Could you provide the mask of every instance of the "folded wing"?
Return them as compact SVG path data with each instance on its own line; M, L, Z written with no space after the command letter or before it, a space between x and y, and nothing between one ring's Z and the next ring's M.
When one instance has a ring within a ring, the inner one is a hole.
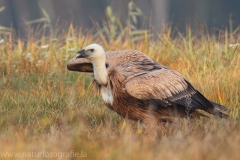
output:
M136 77L127 82L125 86L127 91L130 95L139 99L149 100L153 100L158 103L162 107L167 107L171 105L177 105L183 106L190 112L196 109L201 109L208 112L213 114L214 107L203 95L193 88L191 84L185 80L183 76L177 72L169 69L161 68L163 69L156 70Z

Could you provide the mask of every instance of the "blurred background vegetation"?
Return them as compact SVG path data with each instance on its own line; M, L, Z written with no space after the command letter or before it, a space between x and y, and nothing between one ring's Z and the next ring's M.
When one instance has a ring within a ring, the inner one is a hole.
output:
M0 0L0 31L2 32L9 31L10 28L14 29L18 35L25 36L29 30L26 26L30 26L34 28L40 27L38 23L41 23L51 31L52 27L67 26L71 22L73 23L73 27L83 28L86 32L93 29L95 24L93 23L99 23L106 18L106 12L107 6L111 6L114 15L120 19L121 23L129 23L125 21L129 15L129 5L130 0L122 0L120 1L112 0L38 0ZM136 15L135 26L139 29L151 29L157 32L161 31L161 26L166 25L170 25L181 32L186 32L186 24L190 26L193 31L199 29L199 23L203 24L203 26L215 32L226 27L230 30L230 32L237 28L240 22L240 0L182 0L134 0L133 2L138 6L141 11L141 17L137 11L132 13Z

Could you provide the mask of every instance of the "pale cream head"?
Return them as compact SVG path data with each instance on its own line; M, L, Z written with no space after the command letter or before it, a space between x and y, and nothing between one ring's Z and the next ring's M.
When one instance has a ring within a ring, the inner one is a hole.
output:
M106 57L104 49L100 45L96 44L92 44L85 47L85 48L78 52L79 56L75 57L78 58L85 58L91 61L93 65L94 73L94 77L97 81L99 84L106 85L107 83L107 73L105 63Z
M80 54L77 58L84 58L88 59L94 63L94 62L98 61L98 59L104 60L105 62L105 52L102 46L101 46L97 44L93 44L89 45L85 47L80 51L77 53Z

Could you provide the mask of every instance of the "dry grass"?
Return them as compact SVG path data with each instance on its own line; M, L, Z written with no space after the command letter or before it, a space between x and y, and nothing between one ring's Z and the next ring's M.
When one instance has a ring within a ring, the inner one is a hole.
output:
M77 152L83 156L87 153L87 157L79 157L79 159L157 159L173 160L178 159L207 159L238 159L240 155L240 115L239 111L240 93L240 47L229 47L230 44L234 44L240 41L240 33L231 34L223 30L219 36L204 34L201 29L200 35L192 35L191 30L184 36L179 33L176 38L171 38L171 29L162 30L157 40L152 40L147 33L138 38L130 36L129 32L116 38L109 43L104 35L94 38L90 32L85 34L80 31L74 30L71 25L69 30L58 36L54 33L48 37L31 34L27 40L19 39L13 41L13 49L9 50L9 42L0 44L0 69L2 77L0 79L0 156L4 153L25 152L44 153L48 156L50 152L58 153L58 159L64 153ZM207 97L212 100L228 106L230 110L230 119L208 119L192 120L182 119L175 123L166 125L156 138L142 130L136 122L126 122L115 113L106 108L99 97L95 95L90 85L91 77L85 74L67 71L66 63L81 47L94 42L99 42L106 50L135 49L142 51L163 64L182 73L193 85ZM21 157L12 157L11 159L21 159ZM52 160L57 157L47 157ZM73 159L64 157L61 159ZM0 159L9 159L2 157Z

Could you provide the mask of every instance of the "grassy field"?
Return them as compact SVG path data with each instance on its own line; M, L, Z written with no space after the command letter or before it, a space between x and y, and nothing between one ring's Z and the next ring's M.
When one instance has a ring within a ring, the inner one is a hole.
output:
M70 26L68 30L59 34L55 31L49 36L43 36L36 34L31 34L25 39L14 39L6 35L0 46L0 90L0 159L26 159L23 157L41 157L38 159L103 159L110 160L135 159L150 160L157 159L172 160L187 159L202 160L200 159L211 160L239 159L240 155L240 105L240 47L233 44L240 43L240 35L238 31L230 33L226 30L221 31L219 35L212 35L201 29L195 35L190 29L183 35L170 29L162 29L155 40L148 31L136 36L130 30L114 37L108 37L103 33L84 32L80 30L76 30ZM106 107L90 85L92 77L88 74L67 71L66 63L82 47L94 42L99 43L107 50L114 50L133 49L140 50L159 62L181 73L201 92L208 98L229 107L230 119L219 119L213 118L196 120L182 119L175 123L166 125L156 138L145 132L137 122L126 121Z

